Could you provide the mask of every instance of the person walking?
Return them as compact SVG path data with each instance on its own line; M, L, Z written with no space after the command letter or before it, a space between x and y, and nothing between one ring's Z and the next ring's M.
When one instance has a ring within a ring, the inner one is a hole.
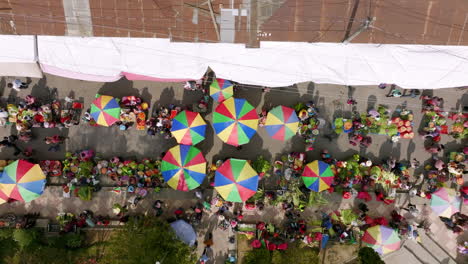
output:
M13 89L19 92L21 90L19 89L24 89L28 88L28 83L23 82L17 78L10 83L7 84L8 87Z

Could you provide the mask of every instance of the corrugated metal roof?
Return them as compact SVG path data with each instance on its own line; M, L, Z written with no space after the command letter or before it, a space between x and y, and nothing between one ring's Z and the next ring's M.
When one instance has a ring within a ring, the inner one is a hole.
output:
M269 41L340 42L359 29L368 16L375 17L372 27L357 36L352 42L357 43L390 43L460 45L468 45L468 40L466 36L468 17L468 1L460 0L304 0L212 0L211 4L217 24L215 28L207 0L89 0L93 36L126 37L169 37L174 41L205 42L218 42L217 30L224 30L223 36L229 41L246 44L253 47L257 46L259 40ZM63 0L20 0L12 1L0 0L0 30L2 34L65 35L67 26L63 8ZM229 22L221 27L221 10L233 9L232 17L224 17ZM230 36L226 38L226 31Z

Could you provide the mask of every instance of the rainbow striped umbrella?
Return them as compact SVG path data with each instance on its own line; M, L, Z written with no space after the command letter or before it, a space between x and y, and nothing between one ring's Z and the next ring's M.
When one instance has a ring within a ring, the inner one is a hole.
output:
M206 175L206 161L200 150L192 146L184 145L178 145L168 150L164 157L163 157L161 166L162 176L169 186L176 190L187 191L197 188L203 181Z
M120 114L121 110L118 101L113 97L105 95L96 95L96 99L92 102L91 106L90 113L92 117L96 122L99 125L108 127L120 120Z
M456 195L456 190L450 188L442 187L433 193L431 197L431 206L432 210L440 216L450 217L454 214L459 211L461 205L461 201L460 197Z
M329 165L325 162L316 160L306 165L302 174L302 178L306 187L314 191L319 192L329 189L331 185L334 178L334 174Z
M216 170L214 186L217 191L226 201L239 202L245 201L256 193L258 185L259 177L255 171L246 160L243 160L231 158L226 161Z
M218 102L221 102L233 96L234 91L233 89L233 85L230 81L222 79L214 79L210 86L210 96L215 100Z
M18 160L5 167L4 171L0 177L0 200L4 202L10 199L25 202L29 202L39 197L43 193L45 186L45 175L38 164L33 164L23 160Z
M395 251L399 249L401 240L395 230L389 227L380 225L376 225L367 229L364 234L362 238L362 242L366 245L372 248L381 255Z
M292 137L296 134L299 124L299 120L296 113L294 109L288 107L282 106L277 106L270 110L268 113L265 125L265 129L272 138L279 140L286 140Z
M254 107L244 99L229 98L216 107L213 119L213 126L218 137L226 143L235 146L242 145L248 143L252 137L256 132L258 125L258 115L256 112Z
M203 119L200 114L192 111L185 110L176 115L172 122L171 132L179 144L190 145L194 145L204 140L205 139L206 123Z

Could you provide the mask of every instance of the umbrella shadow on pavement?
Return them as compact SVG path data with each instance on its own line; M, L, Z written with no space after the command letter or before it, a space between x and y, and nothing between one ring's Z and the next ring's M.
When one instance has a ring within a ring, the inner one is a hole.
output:
M256 108L260 104L262 97L262 90L260 86L245 85L239 84L238 86L237 84L237 89L234 93L234 98L243 98L247 100L250 104Z
M276 106L282 105L287 107L294 108L295 105L301 101L300 94L297 85L287 87L273 88L268 92L264 94L264 107L268 110Z
M211 123L205 118L204 119L206 123L207 123L205 135L205 139L203 141L196 145L197 148L201 150L204 154L205 155L210 152L213 146L214 142L214 137L217 137L214 132L214 130ZM208 162L208 157L207 160Z

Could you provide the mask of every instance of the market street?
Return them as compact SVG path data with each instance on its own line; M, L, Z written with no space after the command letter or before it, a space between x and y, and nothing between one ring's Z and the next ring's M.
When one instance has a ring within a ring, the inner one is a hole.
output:
M404 107L414 112L414 130L418 131L422 125L421 102L419 98L403 97L399 98L387 97L390 87L384 90L371 86L349 88L345 86L322 84L303 83L296 86L275 89L263 94L261 87L240 88L235 94L236 98L246 98L260 112L263 107L271 108L280 104L291 107L300 102L314 101L321 117L327 121L326 126L321 129L312 151L307 152L307 161L319 159L321 150L328 149L331 156L339 160L348 158L357 153L378 163L389 157L409 161L415 158L422 163L431 159L431 154L425 151L423 139L417 135L411 140L403 139L393 144L386 135L372 135L372 144L367 148L351 146L347 135L343 134L329 138L333 131L330 124L335 117L351 117L352 106L348 105L346 101L350 96L357 101L356 110L362 112L379 105L386 105L391 112L398 108ZM133 128L123 132L117 127L92 127L83 122L79 125L63 130L56 129L32 128L34 139L28 144L34 151L32 158L39 160L50 159L63 159L66 151L73 152L91 148L106 158L117 156L125 158L155 158L177 144L175 139L164 139L162 135L150 136L145 131L138 131ZM201 92L183 90L183 83L163 83L120 80L114 83L101 83L73 80L50 75L42 79L33 81L28 89L17 92L7 87L5 78L0 83L0 93L3 101L12 102L29 94L41 98L48 98L49 89L57 88L59 99L69 95L80 100L84 105L84 110L88 109L96 94L120 97L131 95L139 96L152 107L172 104L181 105L191 105L199 101L203 96ZM250 142L241 149L225 144L215 135L212 127L213 105L210 105L208 112L204 117L208 124L206 139L197 146L204 154L208 163L229 157L252 160L261 155L272 161L283 155L294 151L304 152L305 146L303 138L296 136L285 142L273 140L261 126ZM112 215L112 204L116 202L125 202L126 196L112 193L107 189L98 192L91 201L85 202L76 197L70 198L61 198L61 188L57 186L46 189L43 196L27 204L17 203L0 205L0 215L10 212L21 213L40 211L43 217L55 218L56 214L62 211L77 213L89 208L100 215ZM182 194L173 190L165 190L160 194L152 194L140 203L135 212L147 212L155 199L167 200L171 210L180 207L188 207L197 202L193 192ZM468 105L468 88L452 89L426 90L422 94L438 96L444 99L443 107L445 111L456 111ZM433 223L435 237L444 242L440 243L453 257L457 258L455 236L446 231L444 224L435 217ZM218 230L214 232L214 256L222 260L226 254L227 235ZM262 215L252 212L245 212L246 221L253 223L261 219L273 221L273 217L278 215L279 208L266 208ZM339 208L349 208L355 204L354 199L344 201L339 195L331 194L329 198L330 203L321 210L335 210ZM68 138L59 151L55 152L48 151L49 146L43 142L44 137L59 134ZM444 134L441 141L445 146L445 155L451 151L459 151L467 142ZM394 206L376 202L368 206L376 211L375 216L388 216ZM5 148L0 152L0 159L14 159L13 150ZM16 131L12 125L0 128L0 136L8 136ZM403 207L407 205L408 199L407 194L399 194L398 206ZM202 227L199 234L199 250L203 250L202 243L207 230ZM315 210L308 207L307 212L308 217L314 217ZM270 182L266 189L277 189L275 185ZM414 203L421 207L425 203L423 199ZM205 216L204 221L213 221L212 216ZM25 148L26 144L19 143L19 148ZM466 214L466 205L461 211ZM448 263L454 263L452 259L447 259Z

